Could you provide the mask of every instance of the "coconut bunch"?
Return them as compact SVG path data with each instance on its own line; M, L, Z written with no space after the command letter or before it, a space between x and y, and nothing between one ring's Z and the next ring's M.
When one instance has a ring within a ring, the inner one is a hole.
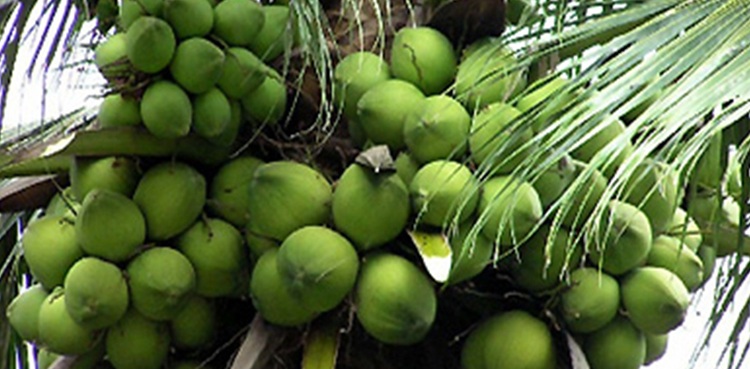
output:
M282 5L263 6L252 0L228 0L217 2L206 0L151 0L147 1L125 0L120 8L118 31L110 36L96 48L95 62L111 87L99 110L98 120L100 127L143 126L155 137L169 139L179 138L192 133L220 146L232 146L245 120L256 126L274 124L280 120L286 109L286 88L280 75L265 63L279 56L285 47L289 8Z

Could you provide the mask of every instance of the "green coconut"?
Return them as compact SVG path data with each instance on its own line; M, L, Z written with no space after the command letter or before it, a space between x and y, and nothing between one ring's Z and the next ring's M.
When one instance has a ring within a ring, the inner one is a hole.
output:
M349 120L353 120L357 118L357 108L360 98L372 87L391 78L389 65L380 55L367 51L361 51L352 53L341 59L334 69L333 84L333 95L334 101L337 107L342 110L344 114Z
M410 345L420 342L430 330L436 317L437 299L433 286L423 272L409 261L397 255L386 253L376 253L365 258L355 290L356 317L367 333L383 343L394 345Z
M259 87L265 81L267 74L267 68L260 59L247 49L240 47L232 47L225 50L225 60L220 77L217 82L218 87L230 98L241 99ZM250 2L250 0L235 0L238 1L246 1Z
M230 109L230 119L225 129L216 136L207 138L208 141L213 144L225 148L232 147L235 143L243 124L242 115L242 110L240 102L235 99L229 99Z
M217 314L212 300L196 295L192 295L187 302L182 310L169 322L171 342L175 347L185 350L196 350L208 346L213 340L217 331Z
M73 356L67 356L58 354L50 351L48 348L44 347L39 348L37 355L37 361L38 369L45 369L52 368L52 365L59 360L65 368L74 369L93 369L102 368L104 360L105 350L104 340L100 339L94 348L89 351L79 355ZM57 363L55 367L59 367L61 365Z
M265 237L257 235L245 230L244 235L245 242L250 250L252 256L256 258L271 249L277 249L280 245L280 241Z
M678 239L686 245L692 252L697 252L703 241L701 230L697 223L694 220L684 209L678 207L666 229L664 234Z
M192 37L200 37L208 35L212 29L214 21L213 6L209 0L164 0L163 11L163 18L169 23L178 39L186 39Z
M600 225L600 235L593 243L594 247L589 246L589 260L614 276L622 275L646 262L652 247L653 234L647 216L635 206L621 201L612 200L606 213L607 217Z
M176 41L175 36L169 24L163 20L159 18L151 16L142 16L133 22L128 29L126 36L126 50L128 59L135 69L147 73L157 73L168 66L174 54L176 46Z
M128 281L131 297L131 304L137 311L150 319L160 321L169 320L175 317L185 305L194 291L196 284L196 273L189 259L177 250L167 247L155 247L147 250L132 259L127 265Z
M588 139L580 140L584 142L570 153L573 157L582 161L590 162L594 156L612 142L616 140L616 151L612 152L616 154L606 162L601 170L606 176L611 177L617 169L634 151L634 147L631 142L623 138L625 127L624 123L615 117L609 116L600 123L603 127L598 132Z
M213 218L198 221L179 236L176 242L177 248L189 259L195 270L196 278L196 293L202 296L209 297L230 296L236 291L242 274L247 272L247 256L241 233L230 224L222 220Z
M701 285L705 284L705 283L713 274L715 268L717 257L717 252L716 248L704 244L698 249L697 253L704 267L703 272L703 280L701 281Z
M10 325L17 334L24 340L30 342L34 342L38 340L39 336L39 329L38 321L39 311L43 303L49 294L41 284L36 284L19 293L9 304L6 311L6 316Z
M494 249L493 243L482 234L474 231L473 228L474 223L471 219L461 224L456 231L449 236L449 243L452 251L451 258L451 268L446 284L451 285L472 279L483 271L491 262Z
M250 285L250 292L254 306L264 319L270 323L282 326L297 326L309 322L317 315L315 311L297 301L287 288L277 267L277 259L278 249L272 248L261 255L253 270Z
M290 8L286 5L271 4L262 6L264 21L262 27L253 39L248 43L247 47L264 61L270 61L281 55L284 51L286 42L291 42L291 37L288 37L287 28L290 15Z
M317 312L322 312L330 310L339 305L354 286L359 268L359 258L353 245L344 237L338 233L322 226L307 226L294 231L282 242L277 255L277 268L280 274L281 280L293 297L307 308Z
M639 164L626 183L625 192L625 201L637 206L648 216L654 233L659 234L665 231L683 197L683 193L678 184L679 179L676 172L663 163L651 159L647 159Z
M394 79L390 79L379 83L368 89L361 96L357 103L357 110L356 119L361 125L368 139L375 144L387 144L391 150L396 151L405 146L403 134L406 121L409 115L424 102L425 96L417 87L405 81Z
M213 43L207 39L200 37L193 37L180 42L175 51L175 54L169 66L170 73L175 81L186 91L195 94L202 94L211 90L220 78L225 61L225 56L223 51ZM172 0L175 1L187 1L185 0ZM197 0L205 2L207 0Z
M219 136L226 128L229 124L231 119L231 108L228 98L217 88L211 88L208 92L195 96L192 101L193 109L193 120L192 129L199 135L206 138L214 138Z
M321 173L306 165L290 161L278 161L261 165L255 171L249 185L248 210L249 219L248 230L257 235L281 241L294 231L306 225L318 225L326 223L329 218L332 198L332 189L330 184Z
M508 101L524 88L526 84L525 72L519 68L516 58L511 50L490 38L486 38L478 41L466 48L464 55L458 65L455 80L455 97L466 106L468 111L472 112L491 103Z
M535 179L531 183L539 195L543 208L548 209L557 201L562 194L568 188L575 178L576 174L576 168L570 156L565 155L546 169Z
M265 162L253 156L241 156L224 163L212 178L210 183L207 202L211 210L223 219L238 227L244 227L247 223L249 219L248 208L250 206L249 199L250 194L249 189L250 183L254 176L255 170Z
M99 257L109 261L118 262L128 260L144 242L146 238L146 221L138 206L129 198L117 192L96 189L89 192L83 202L75 224L76 237L80 246L87 254Z
M412 83L420 88L425 95L432 95L442 92L453 80L456 74L457 60L453 47L449 39L436 29L425 27L403 27L395 35L391 48L390 60L392 73L395 77Z
M668 341L668 334L645 334L646 346L646 354L644 362L644 365L648 365L656 361L662 357L666 352Z
M700 257L685 244L675 237L662 235L657 237L653 240L653 245L648 255L647 264L654 266L662 267L671 271L677 275L685 285L689 291L695 291L701 284L704 279L704 267Z
M565 91L570 83L563 77L559 75L548 79L544 79L538 80L529 86L526 93L518 99L515 105L518 110L526 114L533 115L532 130L538 133L545 129L553 118L573 100L575 96L571 93Z
M148 239L158 241L172 238L185 230L192 225L201 213L206 200L206 181L202 174L190 166L181 162L164 162L154 166L144 173L136 188L133 199L140 208L146 219Z
M213 33L232 46L244 46L249 44L257 37L265 22L265 18L261 4L251 0L223 0L214 7L214 18Z
M145 90L140 106L140 112L142 120L149 132L160 138L175 138L184 136L189 133L192 122L192 117L193 113L190 98L186 92L178 85L165 79L151 83Z
M75 227L72 221L63 215L49 215L35 220L29 223L23 233L21 240L21 244L24 254L24 258L35 280L42 284L48 291L63 284L65 275L70 267L83 256L83 252L77 240Z
M126 97L120 94L110 94L104 98L100 105L97 117L99 124L102 128L128 126L139 126L142 121L140 114L140 102L134 98Z
M563 225L573 229L579 229L584 226L594 212L607 187L607 179L600 171L583 162L574 161L575 171L575 177L574 181L580 181L580 187L575 188L572 184L561 195L564 199L563 201L570 206L561 207L559 211L563 212L561 221Z
M404 123L404 141L409 151L418 162L425 163L435 160L450 158L461 158L467 149L467 141L471 124L471 118L468 113L460 103L447 95L438 95L428 97L424 100L423 105Z
M80 202L76 200L71 187L69 186L60 191L56 192L50 200L47 205L44 212L44 216L62 215L71 221L71 223L75 221L76 215L80 209Z
M243 116L258 126L266 124L271 125L277 124L283 117L287 106L287 90L283 78L274 71L270 70L268 75L259 86L241 98L240 103L241 103Z
M394 164L398 175L407 186L411 183L413 179L420 167L420 164L413 158L409 152L405 151L400 151L396 157Z
M383 245L397 237L406 226L410 211L408 188L395 171L377 171L353 162L340 177L333 193L332 204L332 214L335 227L345 235L362 251Z
M482 191L478 204L477 211L480 217L486 217L486 222L483 227L482 231L485 236L503 246L513 246L522 242L531 235L532 231L544 214L539 196L534 189L528 182L519 180L513 176L497 176L486 181L482 187Z
M694 186L698 189L721 191L727 165L727 149L728 143L724 141L721 131L711 136L709 140L708 146L701 154L692 171L687 179L688 186Z
M621 295L622 303L634 325L644 332L654 334L664 334L681 325L685 318L689 302L689 291L677 275L665 268L650 266L645 266L636 269L628 274L621 282Z
M38 341L52 352L61 355L79 355L92 350L95 346L99 337L98 332L90 329L85 328L75 322L66 309L65 298L65 294L62 287L57 287L51 292L43 302L39 310L38 323Z
M170 346L170 333L168 323L152 321L135 310L131 308L119 322L107 330L105 342L107 358L116 369L160 369L166 361Z
M162 17L165 0L122 0L120 8L120 24L126 31L137 20L145 16L150 15L157 17Z
M560 294L560 312L569 330L576 333L589 333L597 331L614 319L620 306L620 289L618 281L608 274L595 268L586 267L574 270L570 275L569 286Z
M70 170L70 176L71 188L76 199L84 199L89 192L95 189L101 189L119 193L130 198L139 179L139 171L136 161L130 157L118 156L110 156L108 157L75 157Z
M476 208L479 196L479 185L477 180L472 174L469 168L457 162L444 160L437 160L422 166L415 175L409 187L411 202L413 211L416 215L417 223L421 223L434 226L441 226L457 217L461 223L469 218Z
M107 80L113 80L118 78L125 77L128 73L128 66L126 63L128 59L127 54L126 33L117 33L110 36L95 48L95 57L94 61L99 70Z
M523 310L510 310L496 315L483 322L470 333L463 346L461 356L462 369L515 369L519 368L536 369L556 369L556 358L557 352L551 331L543 321Z
M726 189L727 193L737 202L741 202L743 181L742 176L742 166L736 156L731 158L728 162L725 175Z
M527 156L531 148L521 148L524 144L531 140L533 133L529 128L521 130L512 128L513 122L522 114L517 109L504 103L495 103L488 106L476 115L472 121L469 136L469 148L473 161L479 165L489 166L494 173L505 174L512 172Z
M577 268L581 261L583 254L583 248L573 243L565 229L558 229L552 236L549 226L545 225L538 230L525 242L518 249L519 257L512 267L511 273L518 284L530 291L537 293L557 287L563 277L563 272Z
M119 320L126 313L129 303L129 295L127 283L120 268L113 264L94 257L85 257L76 262L71 268L66 276L64 284L65 294L65 306L72 319L85 328L94 330L109 327Z
M604 327L592 333L584 339L583 349L588 363L591 369L638 369L644 364L646 355L646 340L644 334L640 331L626 318L619 316Z
M703 234L703 244L715 248L718 256L724 256L739 252L745 254L750 254L750 236L740 231L740 226L742 218L742 211L740 206L730 195L719 198L717 193L713 192L697 193L690 197L688 209L691 215L705 232Z

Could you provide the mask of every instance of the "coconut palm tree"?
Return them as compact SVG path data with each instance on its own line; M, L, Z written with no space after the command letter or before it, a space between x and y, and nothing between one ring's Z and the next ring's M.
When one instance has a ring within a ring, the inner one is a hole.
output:
M748 319L749 302L734 300L750 273L741 255L750 253L750 240L742 234L748 223L750 190L750 77L750 4L742 0L582 0L576 1L508 0L503 7L491 0L403 1L328 0L322 1L288 1L291 15L285 53L271 64L284 75L291 100L286 119L280 126L251 131L235 149L271 151L276 156L314 163L333 178L359 153L330 94L337 61L357 50L369 50L387 57L394 35L400 28L428 24L447 32L460 50L476 39L489 37L497 49L511 49L517 60L484 76L488 82L520 71L533 84L506 98L514 104L545 82L564 75L567 85L512 121L508 143L545 114L554 114L555 120L521 144L528 154L512 172L530 182L558 164L617 117L626 122L620 135L588 159L589 165L545 212L543 220L554 229L561 229L565 212L575 212L576 195L589 190L596 169L607 173L608 181L588 219L581 219L571 245L597 236L609 200L627 196L628 184L640 175L639 166L650 159L667 164L677 175L677 185L685 191L683 206L688 210L701 196L721 193L712 199L735 198L736 224L727 231L713 218L700 225L716 244L725 240L719 271L722 278L712 279L717 291L701 345L696 348L696 355L722 346L720 362L728 368L742 368L750 343L742 332ZM327 317L296 331L281 330L243 315L248 302L228 302L224 308L234 323L223 329L212 357L246 367L296 366L325 368L342 367L459 367L456 343L479 318L499 309L517 306L545 314L555 302L555 292L539 297L520 290L505 273L491 271L471 285L443 289L435 332L417 346L406 349L380 346L358 329L352 317ZM5 179L0 191L0 308L4 309L30 279L19 242L21 232L64 181L72 156L125 154L170 157L175 155L211 165L223 160L229 153L208 148L199 139L167 144L142 133L95 131L96 110L72 100L62 114L27 123L22 130L2 132L0 176ZM9 97L24 75L42 74L52 79L75 73L79 89L91 85L93 95L108 90L92 63L93 49L117 28L117 6L114 0L0 1L1 28L0 121L8 125ZM0 327L0 368L26 367L34 352L6 324ZM574 367L575 346L563 330L556 330L559 367ZM482 164L473 169L483 183L493 176L492 165ZM724 312L733 304L741 306L739 317L727 323ZM735 167L742 184L729 184L727 167ZM515 250L494 253L498 268ZM713 334L728 327L731 331L726 341L716 339ZM488 220L480 217L473 226L479 230ZM502 156L508 142L489 155ZM559 326L559 317L546 319L551 326ZM456 225L446 222L445 233ZM555 106L554 112L545 111L544 106ZM420 253L409 251L416 261Z

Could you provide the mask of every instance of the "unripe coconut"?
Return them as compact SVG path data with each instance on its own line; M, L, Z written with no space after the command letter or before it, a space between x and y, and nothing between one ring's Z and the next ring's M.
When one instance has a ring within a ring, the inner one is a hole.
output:
M736 157L732 157L729 161L727 165L725 176L726 188L727 193L737 202L741 202L743 178L742 180L742 165Z
M229 124L231 119L231 108L228 98L217 88L212 88L206 93L195 96L192 101L193 109L193 120L192 129L199 135L206 138L214 138L219 136L226 128Z
M187 135L192 124L192 106L188 94L178 85L169 81L162 80L153 83L148 86L145 91L140 106L140 110L142 121L150 133L159 138L175 138Z
M138 204L146 219L148 239L159 241L168 239L179 234L191 226L202 212L206 197L206 181L202 174L187 164L179 162L164 162L149 169L142 177L133 196L133 200Z
M72 319L85 328L94 330L108 327L118 321L126 312L129 304L128 286L121 270L115 265L94 257L84 257L74 264L66 276L64 285L65 293L65 306Z
M683 323L689 303L689 292L678 276L670 271L661 267L645 266L636 269L628 274L621 282L621 299L631 321L641 330L646 333L657 334L665 334Z
M423 272L408 260L393 254L379 253L370 255L364 260L355 292L356 315L359 322L370 335L384 343L394 345L411 345L419 342L427 335L435 319L437 307L437 298L432 285Z
M362 126L368 139L375 144L387 144L391 150L396 151L405 146L403 135L405 122L410 114L424 102L425 96L418 88L407 82L396 79L391 79L377 84L370 88L362 95L357 103L357 120Z
M431 95L440 93L452 82L456 74L457 60L453 47L449 39L440 32L435 29L427 27L404 27L397 32L393 41L390 59L392 72L395 77L412 83L420 88L425 95Z
M15 332L24 340L29 342L33 342L37 341L39 337L38 322L39 311L43 303L49 294L41 284L35 284L15 297L7 307L6 314L8 322Z
M97 117L101 128L127 126L136 126L140 124L142 120L140 114L140 102L132 98L126 97L120 94L111 94L104 98L100 105Z
M317 312L324 312L332 309L342 301L354 286L359 268L359 259L356 249L348 240L338 233L322 226L306 226L290 234L281 244L277 257L277 266L282 282L296 300L308 308Z
M63 215L52 215L39 218L29 223L22 235L21 243L24 253L24 258L35 280L41 283L48 291L63 284L65 275L70 267L83 256L83 252L77 240L75 227L72 221Z
M336 66L334 70L333 83L333 98L337 107L342 110L345 116L350 120L357 119L357 106L359 101L363 94L371 88L380 83L390 79L390 69L387 63L381 56L368 51L360 51L348 55L341 60Z
M574 161L575 171L575 179L586 185L578 185L581 187L575 188L572 185L561 195L566 206L561 207L559 211L564 211L562 218L561 223L566 226L573 229L580 229L589 219L593 213L599 201L602 197L607 187L607 180L601 172L584 162Z
M634 147L631 142L623 137L625 126L620 120L612 116L608 116L599 124L603 126L598 132L588 139L582 140L584 142L570 153L575 158L587 162L591 162L596 153L603 149L612 142L616 140L614 155L605 162L604 166L601 170L607 177L611 177L617 169L634 151Z
M551 226L544 225L539 229L525 242L518 247L519 258L512 266L511 273L518 284L530 291L538 293L553 288L559 284L563 276L563 271L568 271L577 268L581 261L583 254L583 247L572 242L567 231L563 229L559 229L551 236Z
M332 204L332 210L333 220L336 228L353 241L359 250L364 251L384 244L390 241L400 234L407 224L410 210L408 189L396 172L390 171L383 171L377 172L372 169L353 162L344 172L338 182L333 193Z
M125 33L116 33L97 46L95 50L95 64L106 79L111 80L126 76L128 72L127 59L127 46Z
M229 45L234 46L244 46L250 44L263 27L265 20L264 13L260 4L251 0L223 0L214 7L214 18L213 33L218 36Z
M420 169L420 164L406 151L401 151L397 156L394 162L395 168L398 175L407 186L411 183L418 170Z
M146 238L146 222L143 214L135 203L129 198L119 193L106 190L95 189L89 192L84 200L75 224L76 237L81 247L87 254L100 257L106 260L117 262L129 259L144 242Z
M654 266L662 267L671 271L677 275L685 285L689 291L694 291L699 287L703 280L704 265L698 255L677 238L663 235L655 238L651 249L648 255L647 264Z
M565 155L545 170L535 179L531 183L539 195L543 209L549 209L551 205L557 201L562 193L568 188L575 178L576 174L576 169L574 163L568 155Z
M274 71L269 69L268 75L259 86L247 94L240 100L242 108L243 116L247 117L250 121L259 126L264 124L273 125L279 122L286 112L287 100L287 91L282 77Z
M624 194L626 201L640 208L648 216L654 234L660 234L666 229L683 197L683 193L678 184L679 179L676 172L663 163L651 159L647 159L639 164L627 181Z
M599 330L616 317L620 302L620 288L617 280L608 274L595 268L586 267L574 270L570 275L570 286L561 293L560 312L570 331L577 333L589 333Z
M662 357L666 352L668 341L668 334L645 334L646 346L646 354L644 362L644 365L648 365L654 362Z
M726 196L720 199L715 191L708 193L697 193L690 197L688 209L691 215L706 232L703 235L703 244L716 248L717 256L724 256L739 252L750 255L750 236L740 231L740 226L743 215L739 204L732 197Z
M175 81L186 91L195 94L202 94L211 90L218 81L221 75L225 60L224 52L217 46L207 39L199 37L193 37L180 42L176 49L174 57L169 66L170 72ZM205 2L207 0L197 0ZM185 0L175 0L178 1L187 1Z
M135 160L131 158L121 156L97 157L82 157L76 156L73 161L70 171L70 176L71 188L76 199L85 199L87 194L94 189L101 189L119 193L125 196L130 197L134 191L139 178L139 171Z
M285 42L291 44L292 40L291 35L287 32L288 28L288 22L290 15L290 11L288 5L280 5L274 4L261 6L264 16L264 21L260 30L247 46L252 52L264 61L269 61L275 59L283 53L285 48Z
M37 361L38 369L45 369L52 368L52 365L59 360L61 362L55 365L55 369L61 366L70 369L107 369L112 367L104 364L104 357L106 350L104 340L100 339L93 349L80 355L72 356L61 355L50 351L47 347L40 347L37 353Z
M256 235L249 231L245 231L244 234L245 241L252 255L252 256L256 258L264 253L269 250L273 249L277 249L280 245L280 241L269 238Z
M178 39L186 39L192 37L199 37L208 35L212 29L214 20L213 6L209 0L164 0L163 11L163 18L169 23Z
M77 355L82 354L93 349L96 344L99 337L98 332L83 327L74 321L66 309L64 291L62 287L56 287L48 296L42 304L39 311L38 324L39 342L46 347L52 352L63 355Z
M277 257L278 249L272 248L261 255L254 267L251 278L250 291L254 306L265 320L273 324L284 326L297 326L311 321L318 313L293 298L286 286L277 267Z
M417 222L435 226L441 226L457 217L461 223L469 218L476 208L479 196L479 185L477 180L472 174L469 168L457 162L444 160L437 160L422 166L415 175L409 187L412 208L417 218Z
M210 208L214 212L220 217L238 227L244 227L247 223L249 219L248 208L250 206L249 199L250 194L249 189L250 183L254 176L255 170L265 162L252 156L242 156L231 160L221 166L212 179L209 188L209 198L207 202Z
M528 92L518 99L515 106L520 111L524 113L533 115L532 130L537 133L543 131L549 124L551 119L568 105L575 97L573 94L565 91L568 86L569 82L561 76L556 76L550 79L543 79L536 81L527 88Z
M60 191L55 193L46 206L44 213L45 216L63 215L73 223L75 221L76 215L80 209L80 202L78 202L73 194L72 188L69 186Z
M451 269L446 284L450 285L459 283L471 279L482 272L486 266L491 263L494 249L492 242L482 234L473 229L474 222L470 220L459 226L455 233L451 234L449 238L449 243L452 251L451 258Z
M464 104L470 112L495 102L509 101L514 95L523 90L526 84L525 73L518 65L517 61L511 50L498 43L494 42L489 38L478 41L466 48L464 56L458 65L455 80L456 87L455 97Z
M704 244L699 248L697 253L704 267L703 272L703 280L701 281L701 285L705 284L705 283L713 274L715 267L717 256L717 250L709 245Z
M332 198L332 187L322 174L307 165L290 161L278 161L261 165L256 169L249 186L248 211L249 218L248 230L257 235L281 241L294 231L306 225L318 225L326 223L330 215L330 209Z
M678 207L666 229L664 234L676 238L685 244L692 252L697 252L703 241L701 230L697 223L694 220L684 209Z
M213 301L197 295L192 295L181 312L170 321L170 331L171 341L174 346L180 349L195 350L206 346L211 343L215 336L217 329L217 317Z
M240 102L235 99L229 99L230 109L230 118L229 123L219 135L206 139L213 144L225 148L230 147L235 143L243 123L242 116L242 110Z
M640 331L626 318L619 316L604 327L594 332L585 338L583 349L588 363L591 369L638 369L644 364L646 353L646 342L644 334Z
M556 348L551 332L545 323L539 319L522 310L511 310L494 316L484 322L471 332L466 340L462 349L461 360L463 369L515 369L519 368L534 369L556 369Z
M108 329L105 340L107 357L116 369L157 369L162 367L168 356L170 344L170 334L168 324L154 321L142 315L132 307L119 322Z
M648 219L645 214L636 207L624 202L613 200L609 203L607 211L605 212L606 218L600 225L600 235L594 242L593 248L590 245L588 256L591 262L613 275L617 276L622 275L636 267L644 264L652 247L653 234Z
M187 257L178 251L167 247L155 247L145 251L134 258L127 266L128 280L131 296L131 304L137 311L150 319L160 321L169 320L175 317L187 303L191 293L195 291L196 279L195 270Z
M488 166L493 173L504 174L512 172L527 156L531 147L522 148L522 146L532 139L533 133L529 128L519 129L511 128L515 121L522 113L515 108L503 103L495 103L488 106L475 116L471 124L469 139L469 148L473 161L479 165Z
M134 68L145 73L157 73L168 66L175 52L176 42L175 36L169 24L163 20L152 16L143 16L134 21L130 26L126 35L126 48L127 56Z
M694 186L698 189L710 189L716 191L721 191L724 178L727 156L726 151L728 143L724 141L721 131L710 137L708 146L700 155L693 169L687 179L688 186Z
M446 95L428 96L424 101L423 106L407 119L404 126L404 140L408 149L416 160L422 163L426 163L435 160L462 157L467 149L467 141L471 124L471 118L462 105L452 98Z
M163 13L164 1L166 0L122 0L122 3L120 7L120 25L126 30L137 20L144 16L151 15L155 17L161 17Z
M487 217L482 231L488 238L504 246L512 246L524 241L528 237L543 215L543 211L539 197L533 187L528 182L520 180L513 176L498 176L492 178L484 183L478 205L477 210L480 217Z
M225 59L221 74L217 82L218 87L230 98L241 99L259 87L265 81L267 74L267 69L259 58L245 48L239 47L233 47L225 50ZM251 0L235 0L238 1L244 1L251 2ZM225 0L222 4L226 3Z
M237 289L242 273L246 273L247 265L247 256L242 236L239 231L230 224L219 219L213 219L200 220L179 236L176 242L177 248L189 259L195 270L196 276L196 293L202 296L210 297L231 296Z

